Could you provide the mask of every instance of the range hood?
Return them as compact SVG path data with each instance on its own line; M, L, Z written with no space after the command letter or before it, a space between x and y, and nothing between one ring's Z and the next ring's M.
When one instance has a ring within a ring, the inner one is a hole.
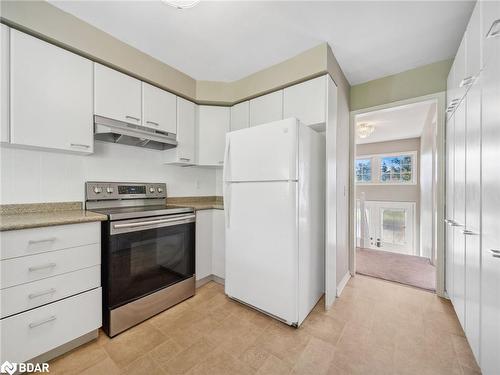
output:
M100 116L94 116L94 139L101 141L115 143L159 150L166 150L177 146L176 135L172 133L151 129L145 127L111 119Z

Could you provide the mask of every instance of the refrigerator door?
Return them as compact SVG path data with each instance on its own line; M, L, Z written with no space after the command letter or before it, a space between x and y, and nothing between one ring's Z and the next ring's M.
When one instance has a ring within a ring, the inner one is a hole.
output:
M224 167L224 181L272 181L297 180L298 128L298 122L294 117L250 128L242 129L234 132L228 133L226 143L226 151Z
M298 257L297 182L275 181L277 182L253 182L229 183L225 185L226 241L226 269L225 288L226 294L291 324L298 323Z

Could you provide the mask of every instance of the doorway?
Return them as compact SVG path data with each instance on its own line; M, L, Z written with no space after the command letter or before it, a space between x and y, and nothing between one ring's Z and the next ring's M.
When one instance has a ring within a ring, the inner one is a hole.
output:
M352 142L351 165L351 237L350 262L351 274L362 274L437 292L441 295L444 289L444 273L442 267L443 249L441 245L443 234L440 224L444 210L441 194L442 153L444 137L441 130L444 123L442 107L443 95L437 94L354 112L351 115Z

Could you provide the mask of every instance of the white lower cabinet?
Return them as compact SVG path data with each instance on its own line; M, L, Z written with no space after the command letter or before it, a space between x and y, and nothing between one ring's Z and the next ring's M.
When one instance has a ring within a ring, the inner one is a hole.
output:
M225 276L225 237L224 210L210 209L208 210L200 210L196 212L196 280L200 280L209 276L213 275L223 279Z
M101 295L101 245L100 222L76 224L2 232L2 258L0 262L0 296L1 310L0 329L1 333L0 362L25 362L82 336L101 327L102 304Z
M1 341L0 354L0 362L8 361L13 362L24 362L49 351L96 329L101 326L102 321L101 314L101 287L86 292L19 314L0 320Z

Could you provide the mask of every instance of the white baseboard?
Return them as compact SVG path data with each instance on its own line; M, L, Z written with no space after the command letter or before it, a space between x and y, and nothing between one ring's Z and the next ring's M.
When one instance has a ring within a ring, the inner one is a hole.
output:
M351 276L350 272L347 272L344 276L340 282L337 287L337 297L339 297L347 284Z
M205 277L196 281L196 288L198 288L202 286L211 281L215 282L219 284L224 285L225 282L223 278L217 276L212 274Z

